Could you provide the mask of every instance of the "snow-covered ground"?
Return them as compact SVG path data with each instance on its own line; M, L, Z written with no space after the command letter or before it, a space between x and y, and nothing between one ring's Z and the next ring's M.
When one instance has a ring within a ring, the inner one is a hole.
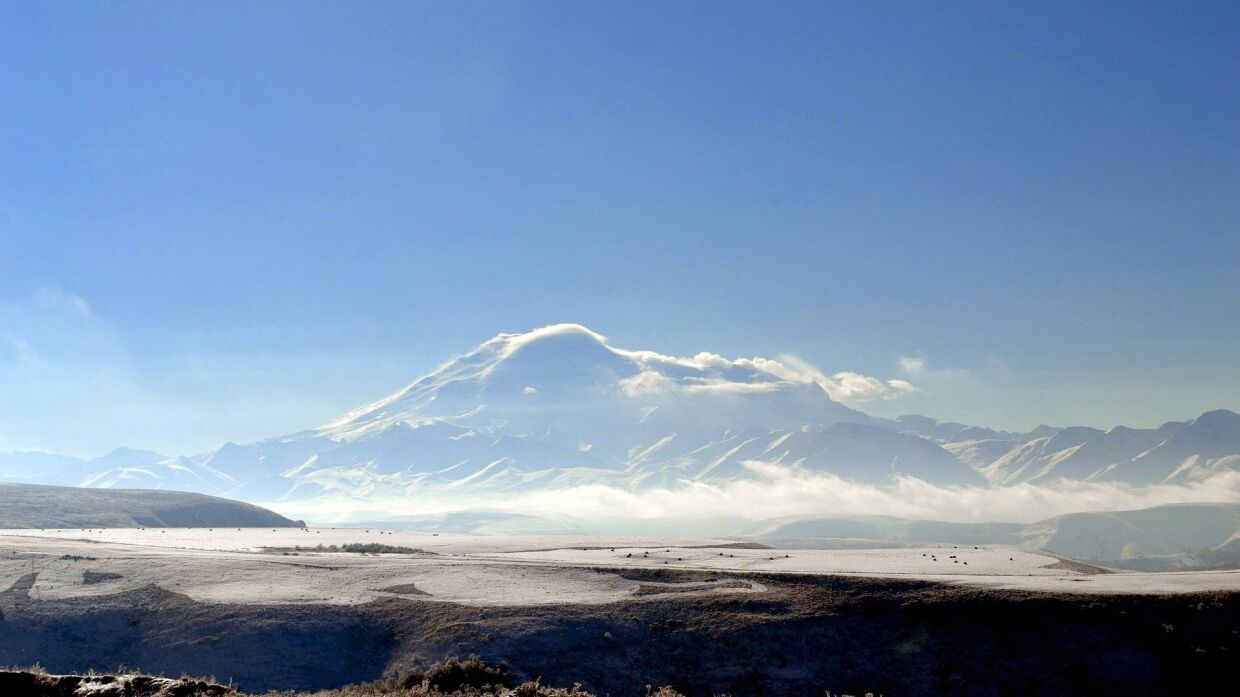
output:
M29 595L45 599L105 595L153 584L207 603L357 603L392 594L427 601L448 601L474 605L597 604L633 599L641 586L644 598L659 587L595 568L675 569L731 572L824 574L921 579L1019 590L1088 593L1176 593L1216 590L1240 590L1240 571L1171 573L1097 573L1044 553L1008 546L939 545L875 549L789 550L735 548L728 540L580 536L492 536L349 529L180 529L0 530L0 590L33 572L39 573ZM351 544L375 543L420 549L423 553L371 555L302 551L286 555L269 549ZM750 593L764 590L760 582L671 585L666 590L682 593Z

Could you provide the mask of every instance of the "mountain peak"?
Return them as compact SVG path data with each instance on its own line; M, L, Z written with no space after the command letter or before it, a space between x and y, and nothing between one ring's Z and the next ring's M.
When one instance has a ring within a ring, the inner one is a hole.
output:
M492 363L482 365L478 377L480 384L491 390L522 392L528 387L539 390L560 388L569 392L592 388L603 383L615 383L638 372L638 368L631 360L609 346L603 336L579 324L559 324L545 327L522 334L502 334L483 345L482 350L493 356Z
M606 337L580 324L572 323L560 323L546 326L522 333L501 333L483 345L500 344L508 354L530 345L565 343L587 345L608 346Z
M167 459L166 455L147 450L138 449L127 447L119 447L103 455L89 460L90 465L114 467L119 466L143 466L151 464Z
M485 431L501 427L533 429L548 418L579 420L588 412L607 413L605 420L614 424L640 421L650 405L667 407L654 421L667 422L674 412L677 424L664 423L670 432L700 425L703 409L712 409L715 423L750 422L753 409L764 423L798 426L803 422L826 424L842 420L857 421L869 418L833 401L817 369L762 358L730 359L707 351L688 357L612 347L605 336L578 323L561 323L518 333L501 333L448 362L398 392L323 425L315 432L347 440L400 421L415 425L445 421ZM571 418L559 413L566 410L580 412Z
M1224 409L1219 409L1203 413L1190 424L1196 430L1207 430L1215 432L1232 431L1240 430L1240 414Z
M499 360L504 361L520 355L536 354L552 361L572 363L594 361L611 364L619 357L619 353L608 345L605 337L579 324L555 324L519 334L501 334L484 344L479 350L496 353Z

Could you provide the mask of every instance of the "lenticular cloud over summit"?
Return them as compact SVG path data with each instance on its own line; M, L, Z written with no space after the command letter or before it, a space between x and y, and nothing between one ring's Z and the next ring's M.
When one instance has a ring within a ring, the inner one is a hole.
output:
M579 324L557 324L522 333L498 335L470 352L447 363L398 393L329 422L319 430L325 433L348 434L351 426L399 421L417 424L422 416L417 396L454 390L462 382L474 385L493 399L508 398L507 388L519 383L522 396L543 394L550 390L564 395L565 390L581 399L593 399L609 395L638 399L663 395L772 393L817 387L828 397L839 401L869 401L889 392L884 381L845 370L829 376L810 364L793 356L729 359L715 353L701 352L691 357L676 357L648 350L629 350L611 347L604 336ZM898 379L898 393L917 389ZM397 403L405 408L392 411ZM447 417L440 408L438 417Z
M868 401L884 394L888 383L899 383L898 392L909 392L917 389L904 380L884 381L849 371L841 371L829 376L804 360L790 354L781 355L778 359L756 358L729 359L715 353L701 352L691 357L676 357L647 350L635 351L611 347L606 337L579 324L565 323L545 327L521 334L502 334L483 344L478 351L496 344L499 358L507 358L530 345L566 337L571 341L575 337L592 342L632 364L639 372L621 380L621 386L631 395L669 390L739 392L771 391L783 384L817 384L836 401Z

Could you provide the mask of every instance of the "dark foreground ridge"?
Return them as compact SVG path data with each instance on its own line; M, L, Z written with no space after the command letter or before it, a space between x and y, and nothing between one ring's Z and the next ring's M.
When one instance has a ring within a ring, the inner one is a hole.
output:
M464 661L453 657L424 670L420 669L369 683L346 686L337 690L315 692L312 697L597 697L576 686L568 689L545 686L536 681L515 684L502 666L490 666L474 655ZM173 679L132 673L78 675L53 675L36 670L0 670L0 694L15 697L247 697L232 687L194 678ZM662 688L656 691L647 691L646 697L684 697L670 688ZM306 693L268 692L265 697L307 697Z
M214 675L244 691L332 689L401 674L455 655L478 654L491 665L505 664L514 683L536 680L548 685L580 685L589 692L617 697L646 694L646 685L667 685L688 696L823 695L823 691L896 695L1113 694L1142 695L1202 692L1231 679L1240 643L1240 616L1234 592L1162 596L1072 596L959 587L925 582L831 577L741 576L768 587L761 595L638 598L614 604L483 608L390 597L359 605L225 605L202 603L155 586L94 598L40 600L29 597L35 574L29 574L0 595L0 665L41 665L62 674L131 666L167 675ZM623 571L624 575L651 581L712 580L715 573Z
M227 697L237 694L229 687L189 678L173 679L136 674L100 675L51 675L41 671L0 670L0 694L16 697Z
M121 490L0 483L0 529L17 528L71 529L92 528L179 527L304 527L304 522L291 520L262 507L218 497L186 492L157 490Z

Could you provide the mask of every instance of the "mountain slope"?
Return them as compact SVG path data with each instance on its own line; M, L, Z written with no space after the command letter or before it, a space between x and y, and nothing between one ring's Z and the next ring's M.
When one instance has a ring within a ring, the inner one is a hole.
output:
M1106 431L1084 427L1054 429L1031 437L952 440L954 433L941 442L944 448L975 468L992 484L1003 485L1064 479L1075 480L1113 481L1136 485L1185 482L1204 479L1218 472L1240 469L1240 414L1216 409L1188 422L1169 422L1153 429L1138 429L1119 426Z
M1027 527L1022 534L1027 543L1074 558L1119 563L1144 557L1191 555L1225 545L1240 532L1240 504L1178 504L1130 511L1078 513L1055 517Z

